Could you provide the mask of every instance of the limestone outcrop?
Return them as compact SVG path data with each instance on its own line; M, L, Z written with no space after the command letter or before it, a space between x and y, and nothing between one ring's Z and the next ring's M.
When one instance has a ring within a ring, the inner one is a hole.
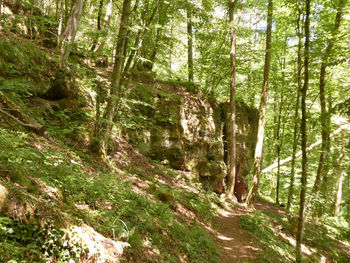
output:
M205 187L211 190L215 190L217 183L226 176L225 154L225 139L227 135L226 127L228 111L228 102L218 103L213 99L203 95L193 86L189 86L172 83L155 83L136 83L127 99L128 104L121 115L128 118L124 123L130 124L124 127L124 134L132 145L138 149L141 153L152 159L167 163L174 169L194 171ZM237 156L240 167L240 173L243 177L248 173L253 160L253 154L257 128L257 111L250 108L244 103L238 103L237 108L238 131L237 138Z

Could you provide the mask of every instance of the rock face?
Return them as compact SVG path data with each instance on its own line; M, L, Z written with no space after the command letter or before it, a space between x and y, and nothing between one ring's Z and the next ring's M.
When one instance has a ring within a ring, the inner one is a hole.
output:
M256 141L258 124L258 110L249 107L244 103L240 102L236 102L236 129L237 131L236 136L237 168L236 170L238 175L244 178L249 172L254 158L255 145ZM225 149L228 147L226 146L228 135L229 111L230 109L229 102L222 102L220 105L222 117L224 124L223 132L224 144ZM225 150L225 163L227 163L227 155Z
M130 143L143 154L153 159L168 163L172 168L182 170L190 170L196 173L199 179L207 189L215 190L218 182L223 180L226 174L225 155L225 138L227 115L227 103L218 104L213 100L200 94L195 87L168 83L138 83L129 95L127 111L122 114L133 120L135 124L131 125L130 119L124 122L130 125L124 128L124 132ZM238 103L237 109L238 113L238 135L237 150L241 173L242 177L248 173L253 159L254 142L256 137L256 128L257 112L242 103Z

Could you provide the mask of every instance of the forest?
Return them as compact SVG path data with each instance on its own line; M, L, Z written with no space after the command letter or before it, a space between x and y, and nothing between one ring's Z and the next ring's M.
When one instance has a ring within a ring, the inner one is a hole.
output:
M350 0L262 0L5 0L0 0L0 262L12 263L33 262L187 262L191 263L220 262L350 262Z

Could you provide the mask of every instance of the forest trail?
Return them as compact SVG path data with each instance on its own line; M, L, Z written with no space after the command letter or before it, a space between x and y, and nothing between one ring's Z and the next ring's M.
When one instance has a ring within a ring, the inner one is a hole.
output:
M245 208L238 207L233 210L220 210L219 214L216 218L216 224L218 225L218 229L216 236L222 255L221 261L222 263L255 262L259 262L259 254L262 249L256 246L246 231L240 225L241 216L248 214L249 210ZM284 211L272 204L260 199L256 199L253 204L256 210L260 210L267 211L278 214L284 214Z

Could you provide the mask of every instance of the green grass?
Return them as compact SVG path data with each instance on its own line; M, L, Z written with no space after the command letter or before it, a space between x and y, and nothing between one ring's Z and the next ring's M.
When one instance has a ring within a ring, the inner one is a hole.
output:
M255 211L253 213L243 216L241 220L241 226L248 231L258 246L262 248L262 260L265 262L294 262L295 254L295 247L278 233L282 233L292 238L291 227L287 217L263 211ZM326 256L331 262L347 262L350 260L350 256L347 254L345 246L331 237L329 232L326 226L320 226L312 224L306 224L303 243L315 250L311 255L304 254L304 258L305 262L320 262L320 255Z
M0 163L1 171L0 182L8 188L12 194L35 207L38 217L49 217L59 225L76 224L80 222L84 222L94 227L97 231L110 238L116 233L116 238L130 243L131 247L127 251L125 256L128 260L147 258L153 262L179 262L179 257L183 258L188 262L215 262L219 254L218 249L206 229L194 222L188 225L174 210L177 203L181 203L195 212L199 217L204 218L209 222L213 211L207 197L203 198L204 191L199 195L182 193L182 191L154 181L149 183L158 190L153 199L148 196L154 192L138 194L129 188L133 183L132 178L136 176L133 171L121 170L115 167L119 172L112 172L108 167L96 166L91 158L83 158L89 154L79 152L61 143L41 139L24 132L12 132L0 127ZM27 243L18 240L14 242L0 242L0 251L5 250L10 246L15 253L10 256L19 261L33 262L43 257L41 249L36 257L27 255L27 246L34 243L29 240ZM58 201L49 198L47 194L41 191L39 182L43 182L47 185L57 189L57 194L62 199ZM76 204L87 205L89 211L82 211L76 208ZM54 207L66 213L65 219L55 212ZM153 251L152 256L147 255L146 251ZM105 208L107 202L112 209ZM17 235L21 235L20 231L15 230ZM21 185L20 189L14 185Z

